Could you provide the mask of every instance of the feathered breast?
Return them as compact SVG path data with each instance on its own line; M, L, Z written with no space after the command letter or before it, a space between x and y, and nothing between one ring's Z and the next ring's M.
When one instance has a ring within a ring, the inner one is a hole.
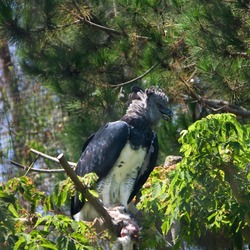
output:
M127 143L121 153L119 157L111 170L108 175L99 182L97 190L100 195L100 197L103 202L104 206L108 206L111 204L120 204L127 207L128 200L134 187L135 182L137 178L139 172L145 160L147 151L146 148L133 149L130 143Z

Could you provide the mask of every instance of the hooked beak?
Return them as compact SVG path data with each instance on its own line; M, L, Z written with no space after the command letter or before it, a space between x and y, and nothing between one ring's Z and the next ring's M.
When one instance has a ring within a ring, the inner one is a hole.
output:
M166 108L162 108L158 110L162 113L162 118L167 121L171 119L172 119L173 115L173 113L170 109Z

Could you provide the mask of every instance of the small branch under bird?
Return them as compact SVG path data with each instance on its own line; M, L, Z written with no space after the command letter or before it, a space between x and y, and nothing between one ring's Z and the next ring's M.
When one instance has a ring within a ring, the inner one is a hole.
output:
M93 172L98 176L96 188L103 206L107 208L121 205L126 209L133 198L143 186L156 164L158 153L158 142L156 133L152 130L155 125L157 125L161 118L168 120L172 117L172 112L168 107L169 99L162 90L155 87L151 87L145 90L138 87L133 87L132 92L129 97L129 105L125 115L120 120L113 122L109 122L88 138L83 147L82 153L75 170L78 177ZM94 208L85 200L80 200L78 193L71 199L71 215L76 221L85 220L90 221L95 219L98 215Z

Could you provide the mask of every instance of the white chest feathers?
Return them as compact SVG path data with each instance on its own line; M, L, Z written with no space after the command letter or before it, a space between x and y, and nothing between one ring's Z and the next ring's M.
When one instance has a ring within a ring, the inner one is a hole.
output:
M129 143L125 145L125 146L111 171L98 185L97 191L99 192L100 198L105 206L116 205L114 204L126 206L129 198L134 187L134 184L145 159L146 155L146 148L140 148L136 150L132 149Z

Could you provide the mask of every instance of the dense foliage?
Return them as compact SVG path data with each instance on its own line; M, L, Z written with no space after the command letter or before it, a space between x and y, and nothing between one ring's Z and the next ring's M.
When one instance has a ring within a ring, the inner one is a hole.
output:
M158 249L174 244L176 248L189 245L212 249L243 248L245 244L250 244L249 194L250 130L248 123L250 115L250 84L249 36L250 30L249 14L250 8L248 0L218 1L190 0L110 0L106 1L82 0L1 0L0 5L0 38L14 45L23 71L36 79L59 95L67 111L67 124L61 135L61 148L66 148L71 158L77 160L84 140L101 125L108 121L118 119L124 112L126 105L126 98L131 86L136 84L145 88L151 85L156 85L164 89L169 96L175 116L172 123L163 123L157 128L161 152L158 165L162 165L167 154L182 154L184 159L171 171L163 167L156 168L146 184L137 207L143 212L140 249L148 247ZM60 182L52 195L37 190L31 178L23 176L8 181L0 186L0 240L1 246L11 249L26 248L76 249L98 247L99 243L92 228L85 224L72 221L61 207L67 204L68 198L72 185L69 181ZM26 129L35 121L46 124L48 113L44 110L44 116L29 118L25 121ZM174 242L165 235L169 229L174 230ZM22 90L22 84L15 81L15 87ZM42 143L36 143L37 147L44 148ZM237 115L225 114L215 113L231 112Z
M208 249L227 249L231 248L242 249L244 242L250 242L249 198L250 192L249 188L250 180L249 164L250 158L250 130L249 125L241 126L232 114L221 114L219 115L210 115L192 124L188 129L183 131L179 140L183 156L182 160L173 171L168 171L164 168L157 168L151 176L152 185L149 189L145 189L141 198L142 209L150 214L150 221L154 215L156 220L161 221L163 232L167 233L173 224L180 224L176 233L177 241L180 244L183 240L193 245L197 244Z
M250 177L249 167L250 153L250 137L248 125L243 126L238 123L233 115L227 114L211 115L196 122L183 132L179 140L182 145L181 150L183 158L174 170L168 170L164 167L159 167L154 170L144 188L137 207L143 212L141 234L142 240L139 244L140 249L165 247L169 245L164 236L171 228L176 230L174 236L174 243L176 247L184 243L192 245L199 245L208 248L224 249L224 247L242 249L245 243L250 243L249 191ZM74 192L74 188L69 178L59 183L52 194L48 195L35 189L32 179L25 176L11 180L1 186L0 200L1 208L1 240L7 248L21 249L25 246L29 249L41 249L45 247L49 249L80 249L90 247L102 247L98 238L104 236L95 233L93 228L83 222L79 223L72 220L66 215L56 214L56 207L61 207ZM214 235L214 242L209 241L208 236Z
M55 214L55 206L62 206L69 194L69 188L65 189L67 184L67 180L57 185L54 192L51 196L47 196L44 192L41 192L35 188L32 179L26 176L22 176L19 178L15 178L0 186L0 205L1 211L0 215L1 219L0 228L1 234L0 238L1 246L5 249L88 249L91 245L91 238L94 238L93 232L91 232L91 228L82 222L78 223L70 218L68 215ZM48 213L45 217L44 212L52 211L53 208L54 213ZM68 184L68 186L72 188L72 184ZM94 247L94 243L92 241L92 247Z

